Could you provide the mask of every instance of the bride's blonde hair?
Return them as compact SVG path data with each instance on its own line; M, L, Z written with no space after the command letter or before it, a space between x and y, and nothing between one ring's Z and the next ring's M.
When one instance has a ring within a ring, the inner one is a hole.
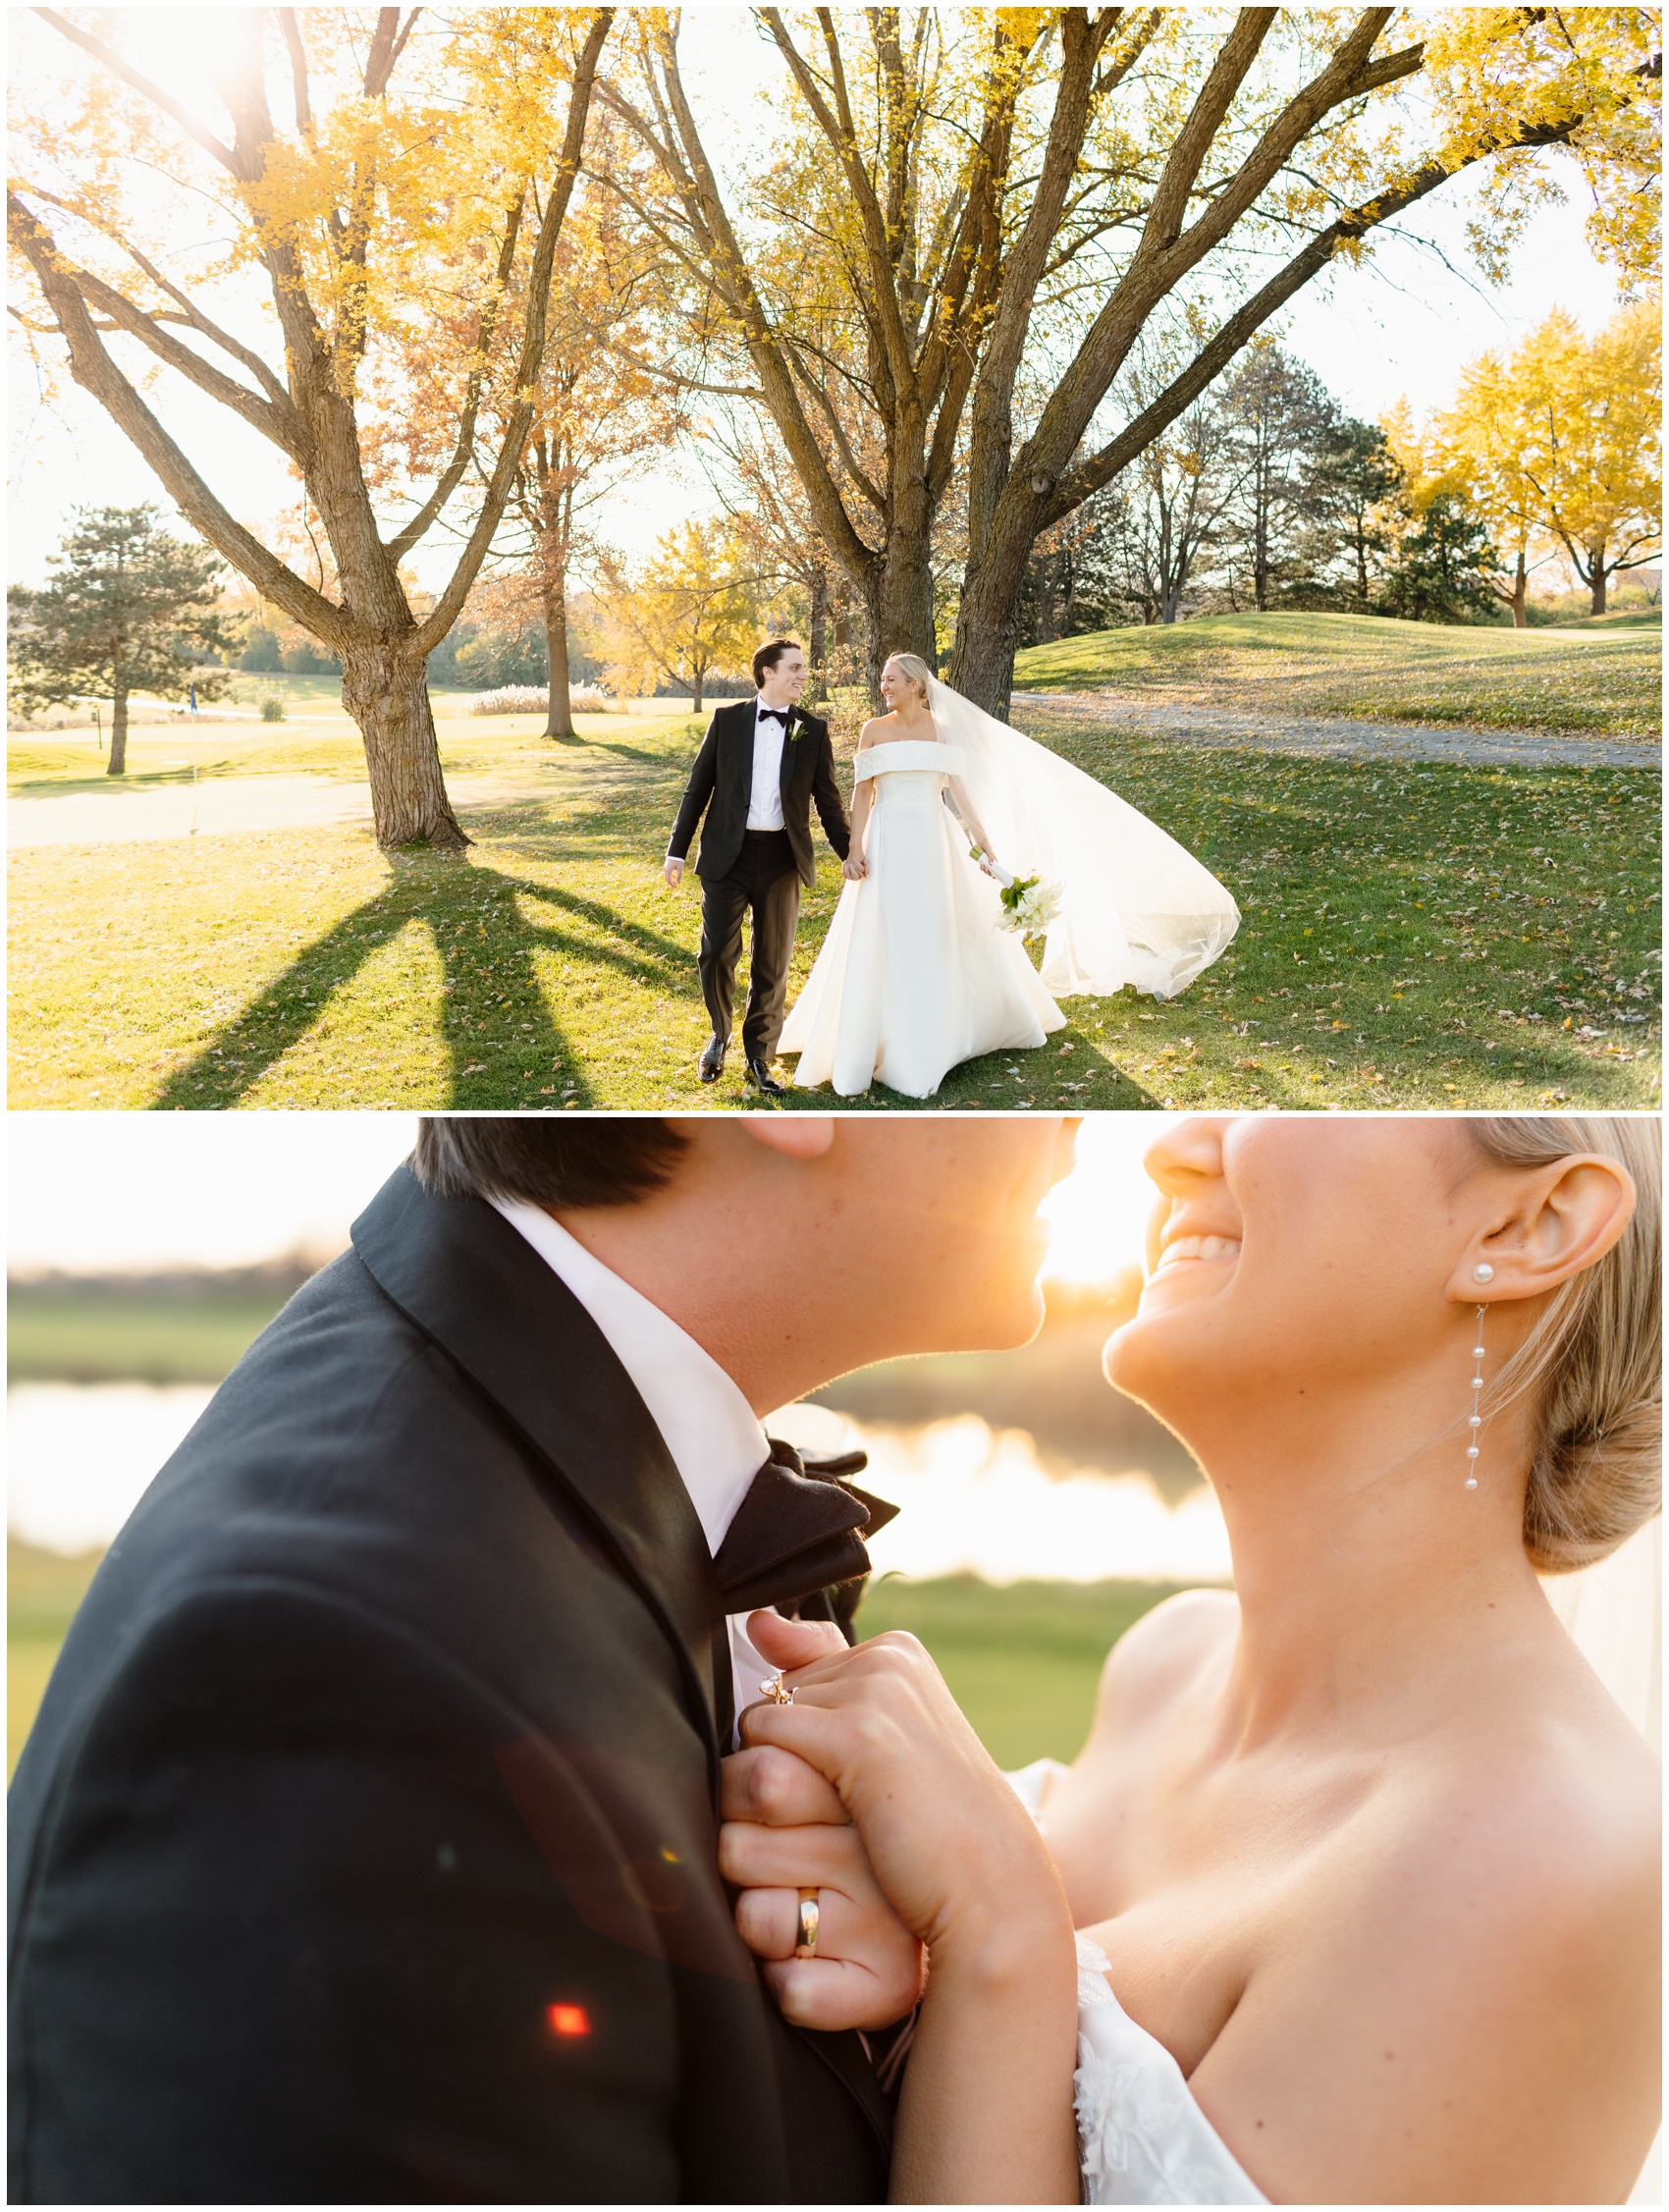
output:
M919 687L923 706L930 705L933 672L920 656L907 652L898 652L888 656L905 676Z
M1466 1136L1488 1161L1508 1168L1537 1168L1586 1151L1618 1160L1634 1181L1638 1200L1629 1225L1611 1252L1559 1287L1523 1346L1502 1371L1484 1401L1487 1410L1528 1398L1534 1408L1530 1425L1531 1459L1524 1514L1524 1541L1532 1564L1542 1574L1574 1571L1607 1555L1661 1509L1661 1160L1655 1120L1619 1116L1481 1116L1465 1121Z

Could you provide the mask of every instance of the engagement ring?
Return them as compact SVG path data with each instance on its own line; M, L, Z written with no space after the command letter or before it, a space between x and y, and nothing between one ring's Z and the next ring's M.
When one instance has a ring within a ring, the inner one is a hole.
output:
M764 1699L779 1705L787 1705L793 1702L795 1689L783 1685L781 1674L780 1670L760 1683L760 1689Z

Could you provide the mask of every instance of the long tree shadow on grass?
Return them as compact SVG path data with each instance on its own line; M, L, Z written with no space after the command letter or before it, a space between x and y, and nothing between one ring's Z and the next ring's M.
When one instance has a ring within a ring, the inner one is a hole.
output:
M693 988L693 965L688 949L600 904L480 865L433 860L402 866L389 886L318 938L161 1085L152 1104L158 1109L233 1107L325 1018L340 1017L340 998L369 960L415 920L425 923L444 969L439 1024L451 1060L447 1105L467 1108L550 1099L553 1105L590 1106L594 1098L577 1051L555 1017L535 968L535 952L554 949L643 981L676 982ZM344 1037L341 1079L362 1104L366 1087L376 1088L376 1031L371 1028ZM566 932L526 919L520 907L522 895L559 905L588 928ZM404 1104L391 1082L378 1104Z

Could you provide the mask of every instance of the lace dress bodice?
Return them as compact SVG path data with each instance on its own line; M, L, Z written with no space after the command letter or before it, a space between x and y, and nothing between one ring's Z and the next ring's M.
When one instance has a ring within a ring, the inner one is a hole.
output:
M1091 2204L1265 2204L1268 2201L1237 2163L1197 2103L1174 2057L1123 2011L1106 1979L1110 1962L1098 1946L1080 1933L1077 1939L1079 2019L1078 2065L1074 2081L1084 2203ZM1066 1770L1054 1759L1042 1759L1006 1777L1036 1819L1050 1781Z
M1079 2029L1075 2099L1086 2204L1264 2204L1268 2201L1241 2169L1197 2104L1173 2056L1124 2013L1106 1979L1109 1961L1097 1945L1079 1934Z

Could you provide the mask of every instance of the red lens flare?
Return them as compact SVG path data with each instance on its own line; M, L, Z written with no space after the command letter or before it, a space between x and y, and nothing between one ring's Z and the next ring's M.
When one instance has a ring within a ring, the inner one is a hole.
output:
M547 2009L548 2025L553 2033L562 2037L582 2037L590 2034L590 2022L585 2008L574 2004L553 2003Z

